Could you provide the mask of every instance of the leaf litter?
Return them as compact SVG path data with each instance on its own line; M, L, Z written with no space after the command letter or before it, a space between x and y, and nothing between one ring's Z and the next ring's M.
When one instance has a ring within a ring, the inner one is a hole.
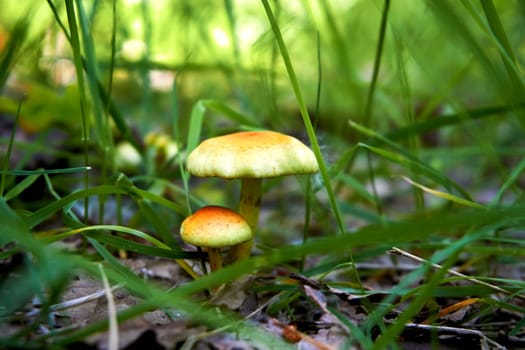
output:
M296 284L300 295L292 301L288 308L271 314L267 313L279 295L254 291L270 281L283 284L282 268L276 276L247 276L231 283L218 290L208 302L213 305L234 310L244 317L293 344L299 349L337 349L344 345L350 331L328 307L336 308L356 325L366 321L367 312L363 306L377 303L385 294L370 289L367 295L354 295L327 283L292 272L287 275L285 283ZM207 329L203 326L195 324L181 315L175 319L161 310L154 310L119 325L119 349L135 349L146 341L151 342L147 347L191 349L256 349L248 342L236 339L234 335ZM479 310L478 299L471 298L439 309L434 318L438 323L429 324L428 317L417 323L407 323L399 344L420 349L431 348L432 338L436 336L442 349L455 349L480 343L479 349L502 349L525 343L518 337L503 339L505 324L501 322L500 335L488 332L506 346L485 335L485 331L476 329L476 320L469 321L471 328L466 328L462 323ZM63 297L63 302L73 302L72 306L54 311L58 326L83 327L90 323L107 317L107 304L100 281L79 274L72 282ZM161 282L166 285L175 284L187 278L177 265L165 259L147 259L139 258L127 262L146 278ZM124 310L140 301L126 292L125 288L116 285L113 291L117 310ZM104 332L91 336L84 340L85 344L100 349L107 349L108 334ZM385 323L394 321L397 310L386 316ZM499 318L510 317L509 312L499 311ZM91 300L79 302L86 296L92 296ZM388 317L393 317L389 322Z
M360 262L361 271L372 268L377 272L369 275L364 282L367 292L359 294L350 291L340 283L344 279L336 273L322 279L310 277L279 267L263 274L246 276L219 288L207 302L214 307L232 310L245 319L285 340L298 349L330 349L347 348L347 338L353 334L348 324L340 320L341 314L357 328L366 323L374 306L380 305L387 295L387 290L407 273L423 263L410 256L398 256L395 263L385 254L367 262ZM460 298L437 298L433 309L422 310L412 322L406 324L398 343L407 348L430 349L436 340L442 349L459 349L463 347L485 349L519 348L525 346L524 331L510 333L521 320L520 313L493 305L491 313L487 315L485 298ZM123 349L133 349L148 343L147 347L151 349L255 349L254 345L228 332L207 329L173 310L170 314L163 310L154 310L122 323L118 325L118 348ZM100 281L84 274L78 274L65 290L59 303L50 308L54 327L78 329L108 317L108 305L106 293ZM138 275L168 289L191 280L175 262L168 259L134 256L121 261ZM113 285L112 290L116 311L124 310L138 303L140 299L128 293L124 285ZM101 332L83 339L81 344L95 349L108 349L108 332ZM384 324L391 324L403 310L404 303L398 299L391 302L393 307L384 317ZM28 309L22 318L30 319L39 313L38 302L33 301L33 306ZM2 327L3 334L11 334L20 330L19 324L11 323ZM503 301L518 295L505 295L496 288L493 292ZM272 292L267 286L287 286L280 292ZM465 280L461 283L476 283L477 279ZM353 342L349 348L359 348L358 342Z

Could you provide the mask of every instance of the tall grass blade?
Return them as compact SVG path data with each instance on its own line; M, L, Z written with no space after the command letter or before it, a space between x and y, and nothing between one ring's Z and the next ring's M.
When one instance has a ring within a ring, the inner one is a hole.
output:
M412 124L389 132L384 136L391 140L401 140L416 135L420 135L432 131L439 130L445 127L452 127L458 125L491 117L495 118L503 114L511 112L516 108L521 109L525 108L525 103L521 103L515 106L504 105L476 108L464 110L461 114L453 113L439 116L439 118L435 118ZM466 119L462 114L469 116Z
M112 143L111 134L108 123L104 115L104 104L100 97L98 86L99 77L95 48L91 34L89 20L86 14L82 1L76 0L76 6L78 14L80 32L82 40L85 57L85 70L93 107L95 125L94 133L97 137L104 155L104 161L108 160L107 154L111 154Z
M76 167L60 169L47 169L25 170L4 170L0 171L0 174L3 174L17 176L37 175L50 174L63 174L81 172L89 171L93 168L89 167L81 166L83 167Z
M505 31L495 6L492 0L480 0L487 21L498 45L504 66L509 77L512 94L514 97L513 106L524 101L525 97L525 88L522 76L522 72L516 67L516 58ZM522 126L525 124L522 112L520 119Z
M69 29L69 37L73 52L73 57L76 73L78 90L79 90L81 120L82 126L82 138L84 149L84 162L85 166L89 166L89 151L88 147L90 135L89 128L89 124L87 120L87 96L84 83L84 74L80 44L80 40L77 28L76 16L72 0L66 0L66 6ZM89 197L84 197L84 220L87 221L89 214ZM89 183L89 176L87 171L84 176L84 188L88 189ZM52 1L48 1L48 2L53 8Z
M513 51L507 52L505 46L507 41L505 33L502 27L495 9L490 1L482 2L487 19L489 22L489 28L487 29L470 2L462 1L463 4L471 14L472 19L478 23L478 25L489 33L494 33L495 43L504 61L510 81L500 74L498 67L492 60L490 55L485 51L485 44L480 41L468 26L466 21L460 17L457 12L457 6L453 5L448 1L427 1L428 6L435 14L437 19L442 22L442 27L450 33L450 37L459 40L471 53L474 61L484 70L492 85L495 93L501 98L507 101L512 106L516 106L523 103L523 99L525 95L524 90L523 83L519 77L520 74L509 54ZM522 127L525 125L525 119L520 117L518 121ZM510 94L506 93L510 87L513 92Z
M377 140L393 148L395 152L382 148L359 142L358 147L367 149L408 169L417 173L420 173L430 178L447 189L450 190L454 189L464 197L470 200L470 195L458 184L427 164L416 158L401 147L387 138L370 129L368 129L350 120L348 124L358 131L376 139Z
M141 279L136 275L124 265L115 257L101 244L97 240L88 237L88 240L102 258L106 261L110 268L121 275L128 285L132 283L137 283ZM140 293L137 294L142 297L147 297L149 294L147 288Z
M6 181L6 177L8 173L9 164L10 164L14 141L17 128L19 121L20 114L20 110L22 103L20 100L17 111L13 128L12 128L8 146L3 166L2 175L0 181L0 197L4 196L4 192Z
M25 259L24 268L17 273L3 281L2 291L9 294L0 297L0 309L3 317L11 314L29 301L35 295L41 297L44 309L49 306L48 302L57 297L65 286L64 283L69 279L72 265L67 263L68 258L56 249L49 247L45 247L34 238L28 230L26 223L0 197L0 232L0 245L15 244L26 252L31 253L31 259ZM19 293L11 293L16 289Z
M485 207L475 202L458 197L441 191L435 190L416 182L405 176L402 176L402 179L425 192L437 197L456 203L474 208L485 209Z
M490 204L491 206L496 205L500 203L504 195L513 185L514 187L519 178L521 174L525 171L525 158L523 158L514 168L511 173L503 184L500 188Z
M101 99L108 110L116 126L123 138L127 141L136 149L140 152L142 148L138 140L136 139L127 125L124 117L113 101L110 96L105 90L101 82L97 80L97 89ZM71 35L62 21L59 15L58 10L51 0L47 0L53 14L56 21L62 29L65 36L71 46L78 46L78 43L73 44L72 36ZM80 79L78 83L81 101L82 101L83 95L85 99L85 87L84 83L80 84ZM87 69L87 65L85 59L81 56L81 61L83 69ZM75 27L75 33L76 31L78 37L78 32ZM75 62L75 68L77 68ZM73 13L74 15L74 8Z
M386 33L389 11L390 4L390 0L384 0L384 2L378 38L373 67L372 77L369 88L366 101L365 108L363 116L363 126L370 126L372 121L373 104L373 100L375 92L381 64L381 59L383 55L383 50Z
M287 48L278 25L269 4L268 0L262 0L262 2L280 51L283 60L295 95L305 128L309 138L313 152L318 162L321 175L328 194L331 207L336 218L339 229L342 234L345 230L342 219L331 184L330 178L326 164L321 153L319 144L298 82Z
M149 67L147 63L151 60L151 53L150 51L152 43L152 20L147 0L140 0L140 10L142 26L142 39L144 43L144 51L141 60L142 63L139 72L140 78L143 86L141 90L142 96L141 103L142 101L142 110L139 119L140 130L147 130L149 126L149 117L151 112L153 95L151 87L151 83L149 73Z
M26 177L20 182L11 188L3 197L3 199L7 202L16 197L30 186L38 179L40 175L36 174L34 174Z
M28 216L25 221L28 227L31 228L37 225L45 220L61 209L66 207L71 203L77 200L92 196L118 194L125 194L129 192L118 186L106 185L101 185L103 186L92 187L72 193L41 208Z
M25 17L21 19L17 22L12 30L8 41L5 46L0 52L0 91L2 91L7 80L16 61L17 55L21 49L22 45L25 41L27 33L29 27L28 23L32 13L28 13Z
M201 131L205 115L208 110L216 112L242 125L246 125L250 126L254 125L258 125L258 123L253 117L245 115L231 108L222 102L214 100L199 100L194 105L191 113L187 139L187 152L189 153L200 143Z

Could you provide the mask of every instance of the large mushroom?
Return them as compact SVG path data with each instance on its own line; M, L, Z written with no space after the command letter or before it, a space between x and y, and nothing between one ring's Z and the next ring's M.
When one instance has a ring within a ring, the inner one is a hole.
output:
M227 208L216 206L205 206L198 210L182 222L180 230L181 237L185 242L200 247L207 248L211 270L216 271L222 267L222 260L221 251L223 247L234 246L251 239L251 228L241 215Z
M265 178L296 174L310 174L318 171L318 163L312 151L304 144L296 138L281 133L270 131L245 131L211 138L204 141L191 152L187 160L187 169L193 175L204 177L219 177L229 179L241 179L240 207L238 212L246 219L252 230L252 239L239 245L231 250L230 258L234 261L249 257L258 221L261 199L262 179Z

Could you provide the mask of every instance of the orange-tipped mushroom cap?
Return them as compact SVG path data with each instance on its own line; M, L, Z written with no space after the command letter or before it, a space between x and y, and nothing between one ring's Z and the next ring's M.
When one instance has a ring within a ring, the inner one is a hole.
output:
M198 210L192 215L186 218L181 225L180 233L183 240L188 243L202 247L217 248L235 245L250 240L252 237L251 230L248 224L241 215L227 208L216 206L207 206Z
M208 139L204 141L192 151L187 160L187 168L190 173L197 176L216 176L224 178L261 178L295 174L305 174L317 172L318 168L317 161L312 151L296 138L278 132L266 131L250 131L248 132L240 132Z

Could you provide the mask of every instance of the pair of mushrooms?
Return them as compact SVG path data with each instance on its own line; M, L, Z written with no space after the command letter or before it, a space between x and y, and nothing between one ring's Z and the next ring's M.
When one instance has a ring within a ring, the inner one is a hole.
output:
M183 221L180 232L183 240L194 245L207 248L212 272L222 266L221 248L231 246L228 259L233 262L250 256L259 215L263 178L297 174L310 174L318 171L318 163L312 151L296 138L281 133L269 131L247 131L211 138L204 141L191 152L187 160L187 168L190 174L202 177L219 177L229 179L241 179L240 204L239 213L223 207L215 206L207 206L200 209Z

